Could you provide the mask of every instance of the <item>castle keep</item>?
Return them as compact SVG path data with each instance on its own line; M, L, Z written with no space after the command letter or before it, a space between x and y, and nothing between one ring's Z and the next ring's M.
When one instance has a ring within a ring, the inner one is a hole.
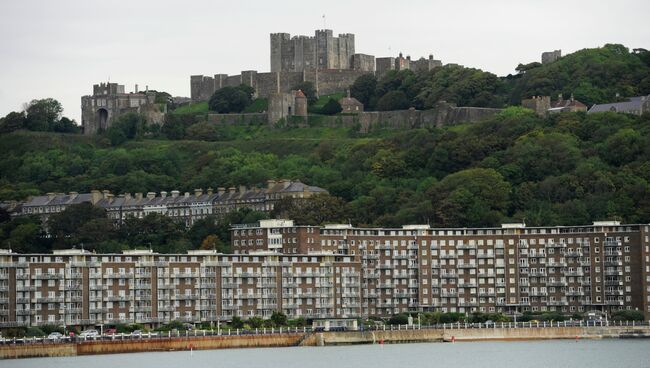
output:
M334 38L332 30L315 30L315 37L299 36L292 37L287 33L275 33L270 35L271 72L287 71L291 72L324 69L350 69L352 57L355 53L354 34L342 34Z
M317 30L313 37L300 35L291 37L289 33L274 33L270 35L270 72L262 73L253 70L243 71L238 75L216 74L212 76L196 75L191 76L191 100L195 102L208 100L216 90L228 86L237 86L243 84L254 88L256 97L266 98L276 93L290 93L298 83L307 81L313 83L318 95L326 95L334 93L345 92L359 76L369 73L376 73L379 77L391 70L401 70L410 69L428 71L443 64L438 60L434 60L431 54L428 59L422 58L413 62L409 56L405 57L401 54L397 57L376 58L372 55L355 53L355 34L340 34L335 38L332 30Z
M118 117L129 112L135 112L146 116L148 122L155 124L162 124L164 115L166 112L166 104L155 104L155 92L138 92L137 85L134 93L125 93L124 85L120 85L116 83L101 83L93 85L93 94L88 96L82 96L81 100L82 110L82 128L85 135L96 134L99 132L107 130Z

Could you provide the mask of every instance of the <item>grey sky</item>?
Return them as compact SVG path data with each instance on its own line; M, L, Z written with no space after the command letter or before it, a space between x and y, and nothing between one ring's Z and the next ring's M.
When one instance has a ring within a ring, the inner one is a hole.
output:
M138 1L48 0L0 0L0 116L21 108L23 103L36 98L52 97L62 102L66 115L80 122L80 97L91 92L93 83L109 80L125 84L128 92L137 84L183 96L189 96L189 76L193 74L238 73L243 70L269 71L269 32L313 35L314 29L323 28L322 14L326 14L326 27L337 33L356 33L356 51L377 56L395 55L400 51L415 58L432 54L445 63L452 62L483 69L501 75L512 73L519 62L539 61L541 52L560 48L565 53L609 43L621 43L631 48L639 47L650 48L650 29L647 18L650 13L650 2L646 0L621 0L600 5L598 1L569 0L521 1L498 0L432 1L409 0L341 1L189 1L144 0Z

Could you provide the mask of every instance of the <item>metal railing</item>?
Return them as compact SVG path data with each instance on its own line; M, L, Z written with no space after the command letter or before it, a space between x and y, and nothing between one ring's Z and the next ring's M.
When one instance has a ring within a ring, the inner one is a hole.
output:
M187 338L187 339L217 336L266 335L289 334L306 334L316 332L325 332L323 328L301 327L232 329L217 327L209 330L195 330L140 333L136 334L130 333L125 333L84 336L65 336L56 338L40 337L6 338L0 338L0 344L48 344L79 343L97 341L119 341L126 340ZM407 325L390 325L360 326L356 330L344 327L334 327L329 331L344 332L367 331L431 330L495 329L538 328L557 328L574 327L591 328L614 327L650 327L650 321L610 321L606 320L584 321L574 321L507 322L485 323L471 323L461 322L426 325L417 324Z

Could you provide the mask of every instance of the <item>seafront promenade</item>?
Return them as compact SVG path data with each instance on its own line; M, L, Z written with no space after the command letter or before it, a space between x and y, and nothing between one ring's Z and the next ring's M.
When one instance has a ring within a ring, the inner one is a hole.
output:
M308 328L237 330L191 331L140 336L116 335L110 337L66 339L55 342L40 338L14 339L4 339L0 348L0 359L7 359L37 357L52 357L141 352L266 347L321 346L360 344L378 344L432 342L501 341L556 339L650 338L650 324L646 322L605 322L587 323L582 322L537 322L497 323L492 325L459 323L430 326L407 325L397 326L385 326L357 331L344 331L330 332L314 331Z

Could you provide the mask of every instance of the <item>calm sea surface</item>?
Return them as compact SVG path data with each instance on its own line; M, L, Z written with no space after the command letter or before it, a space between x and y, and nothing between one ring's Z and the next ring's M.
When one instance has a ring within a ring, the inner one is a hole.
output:
M318 347L211 350L188 352L161 352L90 356L63 358L40 358L0 361L0 368L22 367L29 368L59 367L120 368L172 367L177 368L230 367L329 368L371 368L398 367L402 368L433 367L455 368L460 367L500 367L542 367L546 368L563 367L587 367L591 368L612 367L650 368L650 340L613 340L595 341L582 340L578 342L567 340L548 341L436 343Z

